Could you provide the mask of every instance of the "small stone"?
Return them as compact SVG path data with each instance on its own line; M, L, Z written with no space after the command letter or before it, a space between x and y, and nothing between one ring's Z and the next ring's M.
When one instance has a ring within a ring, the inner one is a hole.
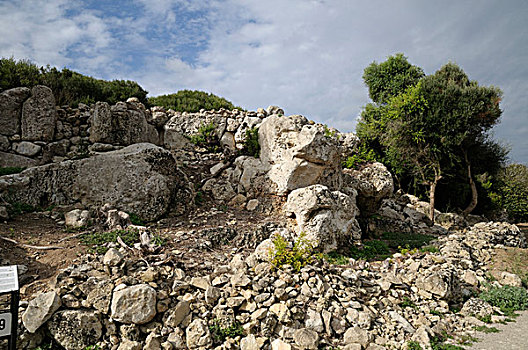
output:
M195 287L200 289L205 290L207 289L209 285L211 285L210 281L208 278L202 277L193 277L191 280L190 284Z
M106 265L113 266L119 265L123 260L123 254L121 254L118 250L114 248L110 248L105 254L103 259L103 263Z
M247 202L246 209L249 211L254 211L258 207L259 203L258 199L252 199Z
M71 211L64 214L65 221L65 225L69 227L75 228L79 228L87 226L90 224L91 216L89 210L84 210L76 209Z
M38 295L36 298L30 301L28 307L22 316L22 320L25 327L30 333L34 333L40 326L46 322L61 305L61 301L59 297L56 292L52 291L50 292Z
M176 306L165 313L164 318L164 324L174 328L180 325L180 324L187 316L190 312L190 303L184 300L179 302Z
M242 339L241 340L240 345L240 349L243 350L260 350L261 348L260 344L257 341L256 337L252 334L251 334L246 337Z
M347 330L344 335L344 340L345 344L351 344L355 343L360 344L365 347L368 345L369 341L369 335L367 330L362 329L358 327L352 327L348 329Z
M193 349L202 347L209 348L212 344L212 340L210 332L208 327L205 321L200 319L196 319L186 328L186 343L189 349Z
M120 285L114 289L111 306L111 314L112 318L119 322L126 323L145 324L152 320L156 314L156 292L150 285L143 284L120 288Z
M292 349L291 345L290 345L279 339L275 339L271 344L271 350L290 350Z
M293 338L296 344L301 350L306 349L318 349L319 337L318 333L313 330L305 328L300 328L302 329L297 329L294 333Z

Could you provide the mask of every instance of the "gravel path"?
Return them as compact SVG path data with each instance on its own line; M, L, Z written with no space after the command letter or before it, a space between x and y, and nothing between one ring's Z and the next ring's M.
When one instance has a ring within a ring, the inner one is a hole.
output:
M498 333L488 333L478 332L476 337L480 339L471 346L465 348L467 349L476 350L528 350L528 311L520 312L520 316L516 318L516 323L500 324L493 324L492 326L502 331Z

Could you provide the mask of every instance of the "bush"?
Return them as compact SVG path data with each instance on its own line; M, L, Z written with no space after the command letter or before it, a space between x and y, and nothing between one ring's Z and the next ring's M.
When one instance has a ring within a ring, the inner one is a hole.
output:
M195 90L181 90L176 93L154 97L150 97L148 100L149 104L153 106L162 106L166 108L181 112L197 112L201 109L210 110L217 110L221 108L229 110L235 109L235 106L229 101L213 94Z
M254 128L246 130L246 137L243 144L242 154L245 155L251 156L258 159L260 152L259 137L258 132L258 128Z
M203 124L199 127L198 132L190 137L190 142L200 147L206 148L210 152L217 152L220 150L220 146L218 138L215 132L215 125L212 123L208 124Z
M314 256L313 253L314 248L313 243L305 238L305 234L302 232L298 239L296 240L291 248L289 246L289 242L285 240L282 236L276 235L273 240L274 248L271 249L270 254L272 258L271 263L275 269L280 269L285 265L290 265L297 271L313 261Z
M142 103L147 104L147 92L137 83L132 81L118 80L108 81L92 78L70 70L66 68L59 70L57 68L43 67L39 67L27 60L21 60L17 61L13 58L0 58L0 91L22 86L31 88L36 85L47 85L53 92L55 99L57 105L69 105L75 107L80 103L90 104L98 101L102 101L114 104L119 101L124 101L130 97L137 97Z
M361 165L367 163L376 162L376 155L374 150L368 148L365 143L360 143L356 154L348 157L343 163L343 167L349 169L354 168L352 169L357 169Z
M512 313L513 311L524 310L528 309L528 295L527 290L521 287L505 286L501 287L491 286L487 290L482 292L479 297L481 299L488 302L490 305L498 307L505 313Z
M131 229L129 230L118 230L106 232L87 233L81 236L80 239L83 244L91 247L89 251L95 252L100 254L104 254L109 249L105 245L108 243L117 243L117 237L121 237L124 243L130 246L136 243L140 242L139 231Z

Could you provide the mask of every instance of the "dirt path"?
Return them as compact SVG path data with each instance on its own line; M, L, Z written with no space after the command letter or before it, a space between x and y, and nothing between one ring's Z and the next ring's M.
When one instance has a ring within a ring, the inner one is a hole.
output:
M528 350L528 311L523 311L517 319L515 323L503 324L494 324L493 327L500 329L500 333L490 333L486 334L481 332L477 333L478 342L473 343L473 345L465 348L467 349L476 350Z

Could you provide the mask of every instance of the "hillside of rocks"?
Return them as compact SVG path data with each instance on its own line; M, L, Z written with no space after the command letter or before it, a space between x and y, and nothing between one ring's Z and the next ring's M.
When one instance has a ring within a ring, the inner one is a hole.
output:
M64 349L274 349L407 349L411 341L428 350L439 339L450 342L474 334L474 326L482 326L484 317L498 323L507 319L500 310L475 296L490 283L488 268L496 248L526 248L525 238L516 226L505 222L491 222L482 217L436 212L434 222L428 218L429 204L412 195L395 192L391 174L382 163L365 164L357 169L343 169L342 160L356 152L358 138L352 133L343 133L298 115L285 116L283 110L275 106L255 111L227 110L180 113L158 107L147 108L135 98L112 105L100 102L73 108L56 106L50 88L40 85L31 89L18 88L0 92L0 168L25 168L16 174L0 176L0 219L12 220L14 206L21 203L39 210L52 207L47 215L64 227L92 232L136 230L141 240L132 245L120 240L105 245L105 253L82 254L71 266L58 272L46 289L21 301L19 329L21 349L34 349L45 343ZM333 265L324 255L346 251L387 232L432 236L434 249L401 251L377 262L350 258ZM278 236L291 248L297 241L307 242L309 256L305 265L275 264ZM522 287L521 277L503 270L493 284ZM155 245L154 231L163 225L172 243L169 250ZM3 253L1 264L8 264L9 256ZM134 218L140 219L142 224L131 224Z

